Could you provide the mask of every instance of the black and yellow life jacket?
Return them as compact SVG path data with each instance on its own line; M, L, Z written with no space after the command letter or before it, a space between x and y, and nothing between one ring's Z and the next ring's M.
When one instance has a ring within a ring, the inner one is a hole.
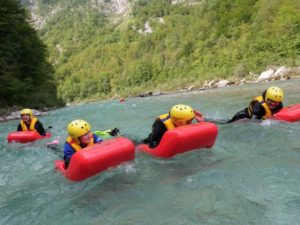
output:
M171 130L175 128L175 126L172 122L171 118L169 114L163 114L158 117L163 123L167 129L167 130Z
M266 119L272 116L272 112L270 108L268 106L266 102L264 101L263 96L257 96L257 98L256 96L250 104L249 104L248 108L248 112L251 117L253 114L252 105L253 101L256 101L260 103L261 105L265 110L265 115L261 118Z
M77 152L81 150L82 148L76 139L69 136L66 140L67 143L70 144L71 147ZM88 145L85 147L90 146L94 144L94 138L92 134L90 140L90 141Z
M29 128L29 130L27 125L22 119L20 122L20 126L21 124L22 131L36 131L35 126L35 125L38 120L37 118L33 117L30 122Z

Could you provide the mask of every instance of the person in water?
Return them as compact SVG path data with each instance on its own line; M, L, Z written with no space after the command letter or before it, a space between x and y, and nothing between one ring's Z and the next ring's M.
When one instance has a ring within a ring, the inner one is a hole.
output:
M228 122L229 123L245 118L250 119L252 118L260 120L261 119L265 119L269 118L283 108L283 104L282 104L284 96L284 93L282 89L278 87L274 86L267 88L264 92L263 92L261 96L258 96L253 99L250 103L248 107L236 113Z
M194 119L198 122L202 122L204 121L203 117L201 113L195 110L194 110L189 106L181 104L172 107L169 113L161 115L157 118L156 119L152 126L152 131L147 138L143 140L144 143L149 144L149 147L152 148L156 147L160 142L164 134L167 130L171 130L177 127L186 125L191 124L193 119Z
M17 128L17 131L37 131L40 135L45 136L46 134L46 132L42 124L37 118L33 116L33 113L31 109L24 109L20 111L21 119L21 120Z
M79 151L84 148L100 142L103 141L100 137L95 134L91 133L91 128L88 122L87 122L83 120L80 119L72 121L68 126L67 129L69 136L68 136L64 145L64 154L65 168L67 169L72 156L75 152Z

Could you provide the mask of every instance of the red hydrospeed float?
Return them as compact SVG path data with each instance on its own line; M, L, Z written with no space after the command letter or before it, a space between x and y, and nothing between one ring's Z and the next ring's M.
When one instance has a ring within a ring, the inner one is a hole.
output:
M283 108L277 113L272 116L277 120L281 120L291 122L296 122L300 120L300 104L295 104Z
M135 155L135 148L133 143L129 139L122 137L117 137L113 139L105 140L104 141L85 148L80 151L76 152L72 157L69 164L68 168L65 170L64 160L55 160L55 167L62 172L63 175L72 181L80 181L97 174L107 169L118 165L123 162L133 160Z
M35 141L40 139L49 138L51 137L51 133L47 132L45 136L40 135L38 132L34 131L16 131L8 134L7 139L8 142L13 142L26 143Z
M144 144L137 146L137 149L147 153L158 157L167 158L171 157L177 154L184 153L184 152L202 148L210 148L214 145L218 132L218 128L214 123L208 122L200 122L200 123L177 127L171 130L168 130L163 136L159 144L156 148L151 148L147 145Z

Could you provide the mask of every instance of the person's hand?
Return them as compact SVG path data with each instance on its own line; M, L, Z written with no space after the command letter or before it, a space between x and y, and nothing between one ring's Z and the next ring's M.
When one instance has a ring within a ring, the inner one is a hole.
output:
M119 129L117 128L116 128L112 129L112 130L108 132L111 136L117 136L119 132Z
M195 117L196 121L199 122L204 122L204 117L203 116L199 111L195 110L194 109Z

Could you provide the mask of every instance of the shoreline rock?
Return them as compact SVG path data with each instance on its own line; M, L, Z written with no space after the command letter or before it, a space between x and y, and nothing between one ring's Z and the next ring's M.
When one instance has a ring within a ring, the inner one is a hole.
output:
M290 68L283 66L279 67L270 67L265 70L258 75L250 72L248 76L240 79L237 79L233 81L222 79L205 80L202 85L203 86L197 87L193 85L171 92L157 91L154 92L152 91L141 93L131 97L152 97L181 92L199 91L203 91L209 89L226 87L227 86L237 86L245 84L260 83L267 82L275 80L281 80L281 81L298 78L300 77L300 67L292 67ZM0 116L0 122L5 122L11 120L20 119L20 110L15 111L16 107L13 107L10 109L15 110ZM49 111L57 109L56 107L52 108L46 108L42 111L32 109L35 116L42 116L47 115ZM66 106L80 105L82 103L67 103Z
M290 68L283 66L279 67L270 67L265 70L258 75L251 72L249 72L249 75L240 79L237 79L233 81L222 79L205 80L200 88L193 85L189 86L173 92L159 92L162 94L152 95L151 91L139 94L134 97L144 97L155 96L172 93L183 92L195 91L197 90L201 91L214 88L220 88L228 86L236 86L245 84L260 83L267 82L275 80L282 80L282 81L300 77L300 67L294 67Z
M20 120L21 118L20 119L20 114L21 110L17 110L19 111L13 111L7 114L0 116L0 122L4 122L12 120L18 120L16 119ZM47 111L41 111L34 109L32 109L34 116L43 116L48 114L48 111L52 110L57 109L55 108L53 109L46 109Z

